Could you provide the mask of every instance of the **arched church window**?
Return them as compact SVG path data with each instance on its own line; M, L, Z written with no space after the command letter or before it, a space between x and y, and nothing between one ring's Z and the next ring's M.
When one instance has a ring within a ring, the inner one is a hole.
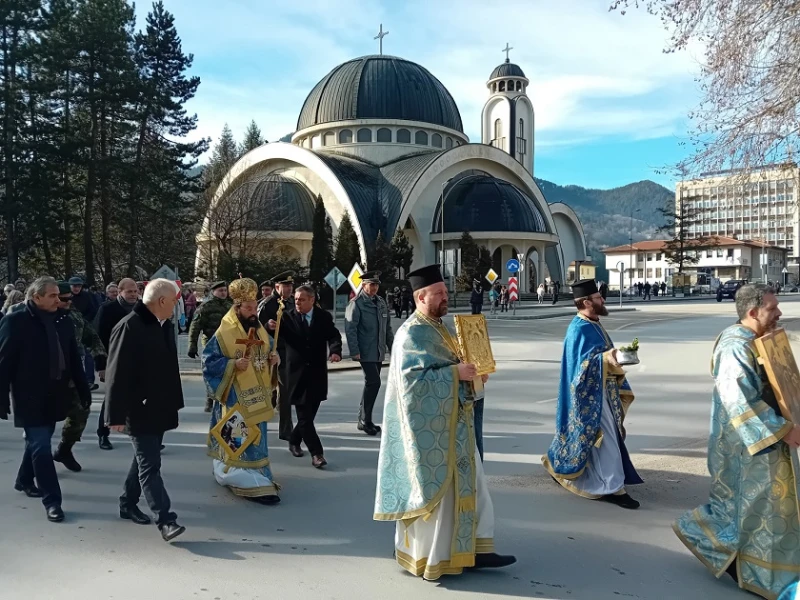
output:
M438 148L442 148L442 137L440 134L436 133L431 136L431 145Z
M323 141L323 146L331 146L335 145L335 136L334 132L327 132L324 134Z
M499 81L499 90L500 92L504 92L505 90L505 81L501 81L500 83Z
M339 132L339 143L342 144L353 143L353 135L352 130L348 129L344 129Z
M428 134L423 131L417 131L415 134L415 144L420 145L428 145Z
M406 129L399 129L397 132L397 143L411 143L411 138L410 131Z
M509 80L508 82L507 89L510 93L510 91L514 91L514 82L513 80Z
M377 142L392 142L392 133L390 129L386 128L380 128L377 132Z
M452 138L448 137L446 139L445 146L447 149L451 149L453 146L453 142Z
M524 121L521 117L519 120L518 129L518 137L524 137Z
M502 137L502 123L501 119L496 119L494 123L494 139L496 140Z
M367 128L360 128L357 133L357 140L359 143L366 142L372 142L372 131Z
M522 87L522 83L521 81L517 81L516 84L516 91L521 91Z

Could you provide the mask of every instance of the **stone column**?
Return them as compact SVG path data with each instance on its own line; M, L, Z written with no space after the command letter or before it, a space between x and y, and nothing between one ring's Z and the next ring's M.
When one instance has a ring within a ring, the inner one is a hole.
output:
M544 244L537 245L537 250L539 259L538 272L538 277L537 286L545 281L546 264L545 255L545 248Z

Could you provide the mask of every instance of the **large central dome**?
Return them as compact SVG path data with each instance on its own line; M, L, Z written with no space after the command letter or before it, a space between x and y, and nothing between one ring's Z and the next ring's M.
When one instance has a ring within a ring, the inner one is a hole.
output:
M464 133L461 118L455 102L445 86L425 68L415 63L396 57L381 55L373 55L354 59L337 66L314 87L306 99L298 119L297 131L325 123L361 119L379 119L417 121L443 126Z

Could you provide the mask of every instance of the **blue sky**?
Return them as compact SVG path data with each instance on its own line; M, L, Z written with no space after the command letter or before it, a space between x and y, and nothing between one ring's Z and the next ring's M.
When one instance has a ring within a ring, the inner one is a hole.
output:
M165 7L174 14L184 50L196 56L192 72L202 78L200 89L188 108L200 116L198 134L216 139L227 122L239 139L250 120L255 119L269 141L294 131L298 113L308 92L332 68L350 58L377 53L376 35L380 22L389 34L384 41L384 52L421 63L445 84L457 102L469 140L479 143L480 111L489 93L484 85L492 69L504 60L503 46L509 41L512 61L520 65L532 83L529 90L536 112L535 175L556 183L609 188L649 178L672 188L672 176L655 172L681 159L690 124L686 116L700 100L695 79L698 70L697 52L663 53L668 34L657 19L641 11L629 11L625 16L607 11L609 0L446 0L295 0L289 3L270 0L165 0ZM136 6L141 26L150 4L139 1Z

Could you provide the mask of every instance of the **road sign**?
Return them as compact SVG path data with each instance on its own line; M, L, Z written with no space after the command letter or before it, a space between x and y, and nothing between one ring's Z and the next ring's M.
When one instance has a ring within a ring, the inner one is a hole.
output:
M362 282L361 278L364 272L358 263L355 263L352 268L347 278L347 280L356 295L358 293L361 287Z
M507 260L506 269L511 273L517 273L520 269L520 264L518 260L514 258Z
M497 280L499 276L498 275L491 267L485 276L486 280L488 280L490 284L492 284Z
M518 286L518 277L509 277L508 287L509 299L511 302L515 302L519 299Z
M150 280L161 278L166 279L173 281L178 279L176 272L172 269L166 265L162 265L159 269L154 272L150 277Z
M782 270L783 275L784 274L789 273L788 269L785 266Z
M334 266L324 278L325 282L334 290L334 294L338 290L341 285L344 284L347 278L345 276L338 267Z

